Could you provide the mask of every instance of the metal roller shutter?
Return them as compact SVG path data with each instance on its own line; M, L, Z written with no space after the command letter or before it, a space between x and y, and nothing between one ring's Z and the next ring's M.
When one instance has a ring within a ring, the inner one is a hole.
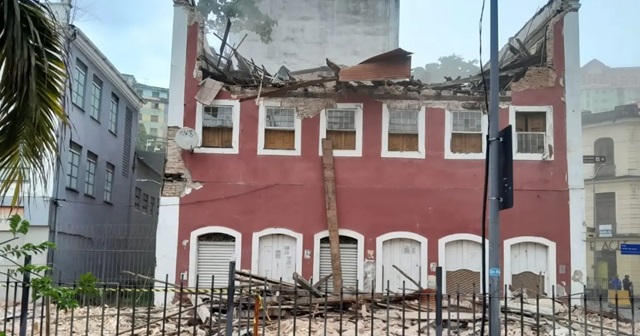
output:
M223 288L228 286L229 266L229 262L231 258L235 253L235 242L227 241L198 241L198 250L197 265L196 269L200 288L207 288L211 286L212 275L215 276L214 288Z
M351 243L341 243L340 248L343 282L344 292L350 292L355 289L358 284L358 245ZM330 245L327 243L320 243L319 270L319 277L322 278L332 273L330 249ZM328 292L333 292L333 286L332 279L328 279ZM324 291L324 287L320 290ZM313 279L316 281L320 279Z

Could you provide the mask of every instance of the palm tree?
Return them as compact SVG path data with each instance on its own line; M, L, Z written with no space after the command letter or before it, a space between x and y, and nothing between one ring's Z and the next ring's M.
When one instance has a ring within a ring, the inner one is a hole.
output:
M13 186L12 206L18 205L24 182L31 178L36 182L44 182L48 171L57 158L58 146L56 131L61 125L66 125L68 121L63 105L67 76L65 45L62 33L53 20L53 14L45 2L37 0L0 0L0 18L2 18L0 34L0 181L0 197L4 198Z

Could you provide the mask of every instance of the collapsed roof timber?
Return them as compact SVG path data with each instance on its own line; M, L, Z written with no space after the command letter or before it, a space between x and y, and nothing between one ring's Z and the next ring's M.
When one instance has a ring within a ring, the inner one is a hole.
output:
M242 101L262 97L332 98L350 92L370 95L373 99L439 100L479 101L484 99L483 74L489 84L489 65L484 66L484 72L467 78L448 79L442 83L426 84L412 78L411 73L411 53L399 48L370 58L354 66L337 65L327 58L326 66L293 72L283 66L274 74L269 73L263 66L257 66L254 62L241 56L235 47L227 44L225 33L224 38L220 36L222 56L218 54L208 46L205 38L202 39L203 46L198 56L199 68L202 72L202 87L207 86L210 98L212 93L217 93L222 87L230 91ZM565 0L549 0L499 52L501 100L510 100L512 85L522 79L530 69L544 69L553 71L553 25L567 13L578 9Z

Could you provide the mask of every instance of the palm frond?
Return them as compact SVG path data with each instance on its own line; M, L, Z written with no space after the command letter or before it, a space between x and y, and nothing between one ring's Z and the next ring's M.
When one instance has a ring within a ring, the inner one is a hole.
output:
M67 124L68 120L64 110L63 101L67 75L63 32L57 28L50 10L46 5L37 0L0 0L0 5L2 25L0 35L0 197L4 199L13 187L12 206L18 205L24 181L32 181L34 185L46 182L46 178L57 157L58 144L56 132L59 127Z

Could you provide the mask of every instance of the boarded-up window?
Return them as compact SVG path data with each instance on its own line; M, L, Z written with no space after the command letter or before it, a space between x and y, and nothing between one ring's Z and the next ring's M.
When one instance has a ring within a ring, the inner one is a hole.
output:
M293 150L295 149L295 110L292 108L267 107L265 117L265 134L264 149Z
M233 128L233 110L232 106L205 106L203 113L202 142L202 147L219 148L232 148Z
M545 152L546 134L546 112L516 112L517 153L534 153L541 154Z
M451 117L452 124L451 127L452 131L450 148L452 153L482 153L483 149L482 130L482 112L476 111L453 111Z
M388 150L401 152L410 151L418 151L419 149L418 111L408 111L389 111L389 119Z
M356 142L355 109L331 109L326 112L327 121L326 134L326 138L331 140L333 145L333 149L340 150L356 150Z

